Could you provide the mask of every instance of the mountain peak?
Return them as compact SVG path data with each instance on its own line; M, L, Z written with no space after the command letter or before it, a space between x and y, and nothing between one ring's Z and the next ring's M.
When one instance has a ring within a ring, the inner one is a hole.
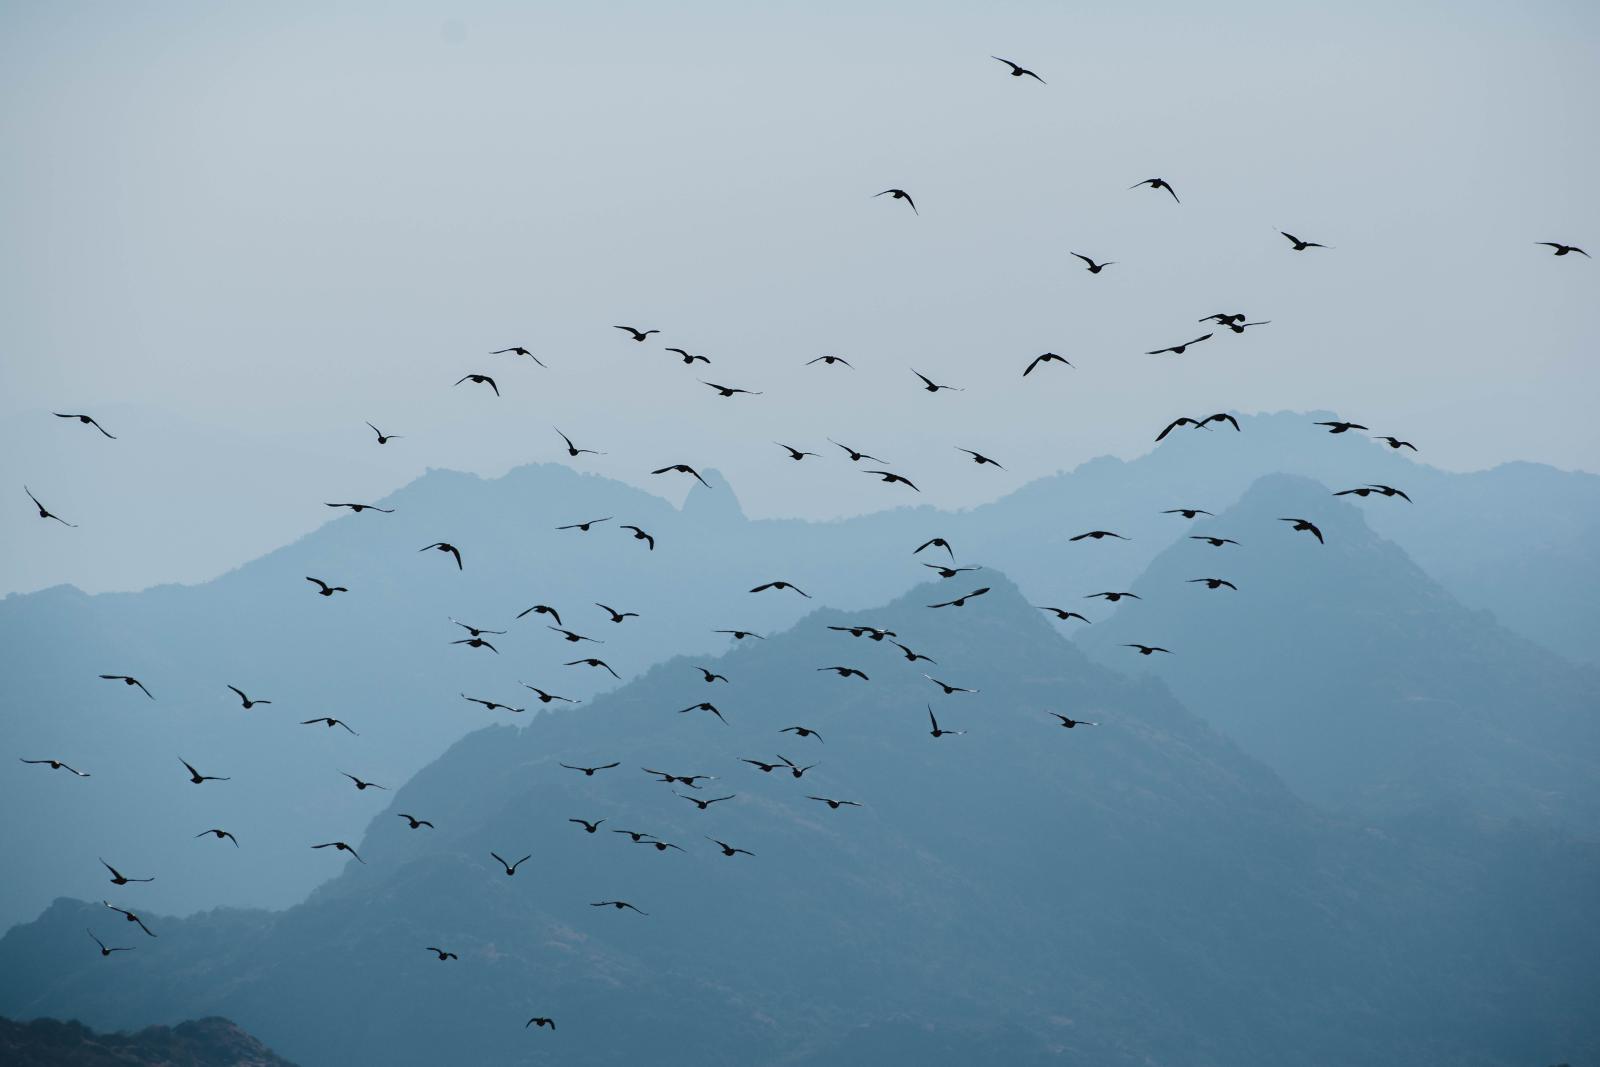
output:
M682 514L686 517L707 524L726 522L742 522L745 517L736 495L723 474L717 468L705 468L699 473L706 484L694 480L682 507Z

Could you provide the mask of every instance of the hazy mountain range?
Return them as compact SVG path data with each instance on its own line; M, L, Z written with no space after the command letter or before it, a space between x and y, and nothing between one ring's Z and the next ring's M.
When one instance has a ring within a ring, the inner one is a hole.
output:
M78 1023L42 1019L23 1024L0 1018L0 1062L37 1067L234 1067L293 1067L225 1019L208 1018L171 1027L153 1026L131 1033L97 1033Z

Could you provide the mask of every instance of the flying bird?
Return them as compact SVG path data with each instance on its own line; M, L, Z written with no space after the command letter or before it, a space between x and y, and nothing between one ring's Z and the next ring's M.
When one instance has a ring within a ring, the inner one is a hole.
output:
M907 646L897 641L889 642L901 650L908 662L925 661L933 664L937 664L937 661L923 654L916 652Z
M522 713L527 709L514 707L486 699L470 697L463 693L461 693L462 698L470 702L480 704L490 711L499 710L506 710L513 713Z
M874 641L881 641L887 637L899 636L895 632L864 625L829 625L828 629L836 631L847 632L853 637L859 638L865 636Z
M665 351L675 353L679 355L685 365L691 365L697 360L705 363L709 365L711 361L702 355L692 354L680 348L666 348Z
M456 953L452 952L433 946L427 946L425 950L435 953L440 961L455 960L459 958Z
M1175 201L1181 203L1172 186L1164 179L1158 177L1147 179L1136 183L1128 189L1135 189L1143 186L1147 186L1153 189L1158 190L1164 189L1170 194Z
M1321 543L1325 543L1322 533L1318 527L1306 520L1298 518L1280 518L1279 521L1285 521L1294 524L1292 528L1295 531L1310 532Z
M946 683L930 675L925 674L922 676L940 687L944 695L953 695L957 693L966 693L975 694L979 692L978 690L965 688Z
M1054 614L1058 621L1066 621L1075 618L1088 624L1091 621L1081 614L1073 611L1056 607L1034 605L1039 609Z
M795 449L794 447L778 442L773 442L786 451L791 459L798 462L809 456L817 458L821 458L817 453Z
M236 839L232 833L222 829L216 828L211 828L194 835L196 839L210 834L219 840L228 839L234 844L236 848L239 847Z
M111 874L111 883L119 886L131 883L144 883L153 882L155 878L129 878L123 875L115 868L101 858L97 857L102 864Z
M923 563L924 567L936 570L942 578L948 579L964 572L972 572L983 568L977 565L964 566L960 567L927 563Z
M1214 517L1212 513L1203 509L1191 508L1175 508L1163 510L1162 514L1180 514L1186 519L1193 519L1199 515L1203 515Z
M559 614L555 609L547 605L541 604L537 604L519 613L516 618L520 619L531 613L534 613L551 616L559 625L561 621Z
M1076 720L1060 713L1050 712L1050 714L1060 720L1059 725L1064 728L1071 729L1081 725L1088 726L1098 726L1099 722L1092 722L1084 720Z
M684 776L647 768L640 767L647 773L657 776L660 783L667 784L680 783L691 789L700 788L696 783L700 780L715 780L715 776L701 774Z
M905 200L916 214L920 214L917 208L912 197L906 191L896 188L891 188L877 194L873 194L874 198L886 195L891 195L893 200Z
M990 57L1011 67L1010 73L1012 77L1030 76L1042 84L1046 83L1034 72L1020 66L1012 61L995 56Z
M431 549L452 555L458 565L458 570L463 569L461 555L458 549L450 543L442 542L435 542L418 550L421 552L425 552Z
M904 484L916 491L920 492L917 486L907 478L898 474L882 470L864 470L863 473L881 476L880 480L889 484L899 483Z
M86 929L86 931L99 948L100 956L107 957L116 952L125 951L132 951L132 947L108 947L91 931Z
M1240 427L1236 418L1232 415L1226 412L1213 414L1201 420L1201 426L1207 426L1211 423L1227 423L1231 425L1236 432L1240 432Z
M604 901L591 903L590 907L605 907L610 906L617 910L628 909L633 910L642 915L648 915L629 902L618 900L608 900Z
M536 1016L529 1019L525 1025L525 1029L531 1026L539 1028L549 1027L553 1032L556 1028L553 1018L547 1017L538 1017Z
M119 913L123 915L126 921L137 924L144 933L151 937L157 936L145 925L140 917L136 913L111 905L108 901L102 900L103 905L109 909Z
M153 696L145 686L138 679L131 676L112 674L103 674L98 677L107 680L114 680L123 682L126 686L136 686L149 698L153 700Z
M607 820L603 818L593 822L579 818L568 818L568 822L581 825L587 833L592 834L596 833L600 825Z
M397 817L403 818L407 820L409 829L415 830L423 826L426 826L431 829L435 828L433 823L427 820L418 818L412 815L404 813L397 813Z
M604 453L595 450L577 447L569 437L557 428L554 428L565 444L567 453L571 458L575 458L582 454L587 454L604 455Z
M972 457L975 464L980 465L993 465L1002 470L1006 469L1002 465L990 458L982 454L972 450L956 446L958 451L964 452Z
M939 608L953 606L960 608L965 606L967 600L985 594L990 591L989 587L980 587L972 592L945 602L929 605L928 608Z
M496 631L469 625L451 617L447 617L450 622L467 630L471 636L476 637L486 634L497 635L503 635L507 631Z
M691 711L701 710L710 712L727 726L727 721L717 707L712 703L708 701L703 701L678 710L678 714L684 714Z
M727 857L731 857L737 854L742 854L754 857L755 853L741 848L736 848L726 843L714 838L707 836L706 839L711 841L719 847L721 854Z
M394 439L400 439L401 435L386 435L374 425L369 422L365 423L372 429L377 437L377 443L383 445Z
M646 542L648 550L654 551L655 541L654 537L642 529L635 525L624 524L619 527L625 530L631 531L632 535L635 540L642 540Z
M711 631L715 633L730 634L737 642L748 638L753 638L765 640L764 636L754 632L735 629L723 629Z
M619 762L612 762L607 764L594 766L578 766L561 763L558 765L564 768L580 771L587 777L593 777L598 770L610 769L620 766Z
M606 643L603 641L597 640L557 626L551 625L547 625L547 629L557 632L563 635L565 641L572 643L584 642L597 643Z
M702 666L695 666L694 669L699 670L702 674L705 682L709 684L719 680L726 683L728 679L726 676L716 673Z
M1190 426L1196 429L1210 429L1205 426L1203 421L1187 417L1179 417L1168 424L1155 438L1156 443L1162 441L1173 429L1183 426Z
M488 384L494 392L497 397L500 396L498 388L494 379L487 375L473 373L465 375L455 383L456 386L469 381L475 384Z
M540 703L547 704L556 701L575 703L581 702L570 698L550 693L528 683L518 683L535 692Z
M1410 503L1411 499L1406 493L1400 490L1386 485L1376 484L1368 486L1375 491L1379 492L1386 497L1398 496Z
M1322 421L1314 424L1316 425L1329 427L1328 433L1333 434L1341 434L1347 432L1352 429L1357 429L1366 430L1368 427L1351 422L1337 421Z
M670 465L650 471L655 475L671 472L689 474L707 488L711 488L708 482L692 467L686 464L679 463Z
M758 593L769 589L784 590L791 590L810 600L811 596L791 583L784 580L776 580L756 586L748 591L752 593Z
M798 765L780 754L778 757L787 767L791 773L793 778L798 779L802 778L805 773L819 765Z
M604 661L598 658L590 657L566 662L562 665L585 665L594 668L602 668L606 670L620 681L620 676Z
M864 682L870 680L866 674L860 670L852 667L844 666L826 666L815 669L819 672L831 671L837 673L840 678L860 677Z
M825 803L833 810L837 810L842 806L863 806L858 802L847 800L839 800L822 796L808 795L806 799L810 799Z
M1242 334L1249 327L1270 324L1271 320L1260 320L1262 321L1238 322L1228 324L1228 328L1235 334Z
M33 502L38 511L38 514L41 519L54 519L62 524L72 528L77 528L77 524L72 523L49 511L39 501L25 484L25 492Z
M1083 261L1086 265L1087 271L1092 274L1098 274L1106 267L1114 264L1116 261L1097 262L1087 256L1077 253L1069 253L1073 256Z
M1151 646L1135 643L1125 643L1124 647L1136 648L1141 655L1148 656L1156 652L1171 654L1170 650L1159 646Z
M582 532L589 532L591 527L596 524L608 521L613 517L604 517L577 523L563 525L556 527L557 531L576 529Z
M1237 591L1237 586L1231 582L1223 579L1214 578L1198 578L1187 580L1190 583L1204 583L1208 589L1215 590L1221 587L1225 586L1231 590Z
M636 342L643 342L648 336L661 332L656 329L651 329L642 331L630 326L619 325L614 328L628 332Z
M1237 545L1240 543L1233 539L1204 535L1190 535L1188 539L1206 542L1214 547L1220 547L1225 544L1230 544Z
M953 550L947 540L942 537L934 537L924 542L915 549L912 554L917 554L929 547L944 548L953 560Z
M1053 362L1060 363L1069 367L1074 366L1063 357L1053 352L1047 352L1037 356L1027 364L1023 372L1023 377L1027 376L1038 366L1043 363Z
M1088 539L1101 540L1108 537L1126 540L1131 540L1131 539L1111 531L1101 530L1092 530L1069 538L1069 541L1076 542Z
M1181 356L1189 346L1202 342L1213 337L1211 332L1189 341L1163 348L1147 352L1146 355L1155 355L1169 352Z
M75 419L85 425L92 425L107 438L115 440L115 436L110 434L104 428L93 416L85 414L68 414L51 412L57 418Z
M1099 593L1086 595L1085 599L1098 598L1104 598L1110 603L1116 603L1124 598L1142 599L1139 595L1129 592L1101 592Z
M930 733L935 739L948 735L961 735L967 731L953 731L942 729L939 725L933 712L930 704L928 707L928 714L931 726Z
M307 576L305 580L313 583L319 587L317 591L319 596L330 597L339 592L349 592L348 588L341 586L331 586L321 579Z
M1197 320L1197 322L1214 322L1220 325L1229 326L1245 321L1246 317L1245 313L1215 313Z
M511 354L518 356L527 357L537 364L542 367L546 366L542 361L524 346L518 345L499 350L493 350L488 354Z
M858 462L863 459L867 459L875 462L886 462L879 458L857 450L828 438L829 442L840 448L848 454L852 462Z
M1411 442L1404 441L1392 436L1377 436L1372 439L1384 441L1392 450L1397 450L1401 448L1407 448L1413 451L1418 451Z
M914 375L921 379L924 384L924 389L932 394L942 390L959 391L964 391L963 387L953 387L946 385L937 384L930 379L913 368L912 371Z
M759 391L753 391L741 388L727 386L709 382L710 381L700 380L703 384L717 391L720 396L725 397L731 397L737 394L756 395L764 395Z
M180 760L188 770L190 775L190 780L192 784L199 785L206 781L227 781L232 779L225 777L209 776L200 774L193 766L180 758Z
M449 643L455 645L466 645L472 648L487 648L492 652L498 655L498 649L490 642L485 639L477 637L469 637L471 638L456 640Z
M812 365L820 362L826 365L831 366L835 364L841 364L849 368L853 369L852 365L842 357L834 355L823 355L810 360L806 361L805 365Z
M1583 255L1587 258L1591 258L1587 252L1576 246L1563 244L1558 242L1547 242L1536 242L1536 244L1551 247L1555 250L1553 254L1556 256L1564 256L1574 252Z
M810 728L802 726L792 726L781 729L779 732L792 732L801 738L815 737L821 743L823 740L818 732Z
M366 510L371 510L387 514L392 514L395 509L386 509L369 504L351 503L326 503L325 506L332 508L348 508L354 513L359 514Z
M243 691L232 685L228 685L225 687L234 692L240 699L244 710L248 710L259 704L270 704L274 701L263 699L250 699Z
M496 853L490 852L491 856L499 862L504 869L507 876L514 876L518 867L524 862L532 856L526 855L514 863L509 863Z
M675 792L676 795L697 805L698 810L703 811L707 810L711 804L723 801L734 799L737 795L729 795L721 797L704 799L698 798Z
M387 791L387 787L376 783L364 780L347 772L338 772L342 775L350 779L358 791L364 791L369 788L374 788Z
M20 762L32 765L46 765L53 770L65 770L74 776L86 778L92 776L90 773L80 771L61 761L54 759L33 759L19 758Z
M638 612L620 612L613 608L602 603L594 602L596 606L602 608L610 617L611 622L619 624L629 617L640 617Z
M1305 241L1285 231L1279 231L1281 235L1291 242L1294 251L1303 251L1309 248L1326 248L1326 245L1315 242Z
M337 852L348 852L364 866L365 862L355 849L348 844L342 841L334 841L311 846L312 849L321 849L331 847L335 848Z

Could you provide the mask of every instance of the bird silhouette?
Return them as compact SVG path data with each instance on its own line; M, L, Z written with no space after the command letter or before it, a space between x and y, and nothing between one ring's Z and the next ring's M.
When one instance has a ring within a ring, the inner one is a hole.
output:
M584 665L594 668L603 668L615 678L620 680L620 676L604 661L598 658L590 657L565 662L563 665Z
M1224 412L1213 414L1201 420L1201 425L1209 428L1209 424L1214 423L1229 423L1236 432L1240 432L1240 427L1236 418L1232 415Z
M935 739L950 735L961 735L967 731L954 731L946 730L940 727L932 710L930 704L928 707L928 714L931 726L930 733Z
M711 632L731 635L737 641L741 641L747 638L752 638L766 640L763 635L754 632L735 629L712 630Z
M681 463L677 463L653 470L652 474L657 475L672 472L689 474L707 488L711 488L708 482L691 466Z
M972 572L983 568L976 565L958 567L946 565L923 563L923 567L936 570L941 578L947 579L955 576L960 573Z
M896 188L892 188L883 191L877 194L873 194L874 198L886 195L891 195L893 200L905 200L912 209L915 214L920 214L916 206L912 197L906 191Z
M38 510L39 519L53 519L66 526L77 529L77 524L69 522L45 508L25 484L25 492Z
M1319 528L1307 520L1299 518L1282 518L1278 520L1293 523L1293 531L1309 532L1321 543L1325 543L1322 533Z
M1034 605L1039 609L1054 614L1058 621L1066 621L1075 618L1086 623L1091 621L1081 614L1074 611L1056 607Z
M756 767L764 773L769 773L781 766L785 766L786 761L782 761L781 756L779 762L769 763L761 760L746 758L740 760Z
M643 767L640 768L647 773L657 776L660 783L665 784L680 783L691 789L700 788L696 783L701 780L715 780L716 776L699 774L685 776Z
M567 454L572 458L576 458L582 454L604 455L604 453L591 449L581 448L577 447L570 438L558 428L554 428L558 435L564 441Z
M941 390L954 391L964 391L964 388L938 384L933 381L913 368L912 373L923 382L925 391L932 393L936 393Z
M1086 265L1087 271L1092 274L1097 274L1110 265L1114 265L1116 261L1107 261L1098 263L1091 258L1087 256L1075 252L1069 254L1083 261Z
M393 513L395 509L386 509L369 504L351 503L325 503L325 506L332 508L348 508L354 513L359 514L367 510L371 510L382 513L389 514Z
M1247 316L1243 313L1215 313L1197 320L1197 322L1214 322L1220 325L1230 326L1245 320Z
M433 946L427 946L425 950L435 953L437 957L440 961L455 960L459 959L456 953L452 952Z
M1576 246L1563 244L1558 242L1547 242L1535 242L1535 244L1554 248L1554 256L1564 256L1569 254L1575 252L1589 258L1589 254L1582 249Z
M613 517L609 516L581 522L563 525L556 527L557 531L576 529L582 532L589 532L593 525L608 521Z
M1156 652L1171 654L1170 650L1159 646L1151 646L1135 643L1125 643L1124 647L1136 648L1141 655L1148 656Z
M602 608L609 616L611 622L618 624L622 623L625 619L631 617L636 618L640 617L638 612L620 612L609 606L599 602L594 602L596 606Z
M1053 352L1047 352L1037 356L1026 365L1022 377L1028 376L1035 368L1044 363L1055 362L1070 367L1074 366L1063 357Z
M435 828L432 822L424 819L420 819L412 815L404 813L397 813L397 816L407 820L409 829L415 830L423 826L425 826L431 829Z
M458 566L458 570L463 569L461 554L457 548L450 543L442 542L435 542L418 550L421 552L425 552L431 549L446 553L453 556Z
M1220 547L1226 544L1238 545L1240 543L1233 539L1204 535L1190 535L1188 539L1200 541L1204 541L1214 547Z
M995 466L999 469L1004 470L1005 468L995 460L975 451L957 446L956 450L963 452L969 455L973 458L974 463L980 466L985 465L991 465Z
M639 527L634 525L624 524L619 527L632 532L633 539L646 541L648 550L654 551L655 541L654 537Z
M936 665L937 661L926 655L916 652L907 646L897 641L889 642L901 650L906 660L913 663L920 661L925 661Z
M1262 321L1242 322L1229 323L1228 327L1234 334L1242 334L1249 327L1270 324L1271 320L1260 320Z
M707 836L706 839L711 841L717 845L723 856L727 857L731 857L737 854L742 854L754 857L754 853L748 850L734 847L717 839Z
M1162 441L1173 429L1183 426L1190 426L1196 429L1208 429L1203 420L1199 420L1188 417L1179 417L1168 424L1155 438L1156 443Z
M115 868L100 857L99 861L111 874L111 883L120 886L132 883L146 883L155 881L154 877L144 878L129 878L123 875Z
M779 754L778 758L785 764L790 771L793 778L798 779L802 778L805 773L819 765L799 765L790 760L786 757Z
M725 397L732 397L737 394L756 395L764 395L759 391L753 391L741 388L727 386L703 380L700 381L704 384L717 391L720 396Z
M518 682L523 686L535 692L540 703L547 704L556 701L575 703L581 702L571 698L550 693L538 687Z
M1213 516L1213 513L1202 509L1192 508L1177 508L1173 509L1167 509L1162 512L1164 514L1180 514L1186 519L1193 519L1199 515Z
M607 820L603 818L593 822L579 818L568 818L568 822L581 825L587 833L592 834L596 833L600 825Z
M364 791L369 788L373 788L387 791L387 787L376 783L364 780L347 772L340 772L340 774L350 779L358 791Z
M945 602L928 605L929 608L940 608L953 606L959 608L964 607L968 600L985 594L990 591L990 587L980 587L972 592Z
M847 453L852 462L859 462L863 459L867 459L875 462L887 462L877 457L854 449L848 446L828 438L829 442L840 448Z
M490 376L482 374L472 373L464 376L455 383L456 386L469 381L475 384L488 384L494 392L497 397L500 395L497 385L494 379Z
M842 357L834 355L823 355L810 360L806 361L805 365L809 366L820 362L827 366L831 366L835 364L841 364L853 370L853 367L847 360Z
M924 542L913 550L913 554L917 554L929 547L944 548L953 561L953 549L947 540L942 537L934 537Z
M61 761L54 759L33 759L19 758L20 762L32 765L45 765L54 770L65 770L75 776L85 778L93 776L89 773L80 771Z
M843 806L863 806L858 802L847 800L839 800L822 796L808 795L806 799L810 799L825 803L833 810L837 810Z
M619 762L612 762L607 764L592 766L579 766L560 763L561 767L582 772L587 777L593 777L597 771L607 769L615 768L619 766Z
M553 608L547 605L541 604L537 604L519 613L516 618L520 619L532 613L547 615L553 618L558 625L562 622L559 613Z
M525 346L518 345L498 350L493 350L488 354L512 354L516 356L527 357L541 367L547 366Z
M69 419L75 419L85 425L91 425L109 439L116 440L115 436L110 434L93 416L86 414L68 414L52 412L55 417Z
M312 849L320 849L332 847L338 852L347 852L365 866L365 861L353 847L342 841L333 841L311 846Z
M90 930L85 930L97 945L101 956L107 957L116 952L127 951L132 951L132 947L108 947Z
M504 869L507 876L514 876L518 867L524 862L532 856L526 855L514 863L509 863L495 852L491 852L490 855L499 862Z
M1071 729L1081 725L1090 726L1098 726L1099 722L1092 722L1084 720L1076 720L1060 713L1050 712L1050 714L1060 720L1059 725L1064 728Z
M903 484L920 493L920 490L912 481L898 474L882 470L864 470L863 473L881 476L880 480L889 484Z
M810 600L811 596L788 581L782 580L776 580L761 584L749 590L750 593L757 593L771 589L781 590L790 590Z
M471 638L456 640L449 643L455 645L465 645L472 648L487 648L492 652L498 655L498 648L485 639L477 637L469 637Z
M385 434L374 425L369 422L365 423L373 430L377 438L377 443L381 445L387 444L391 439L400 439L401 435L393 435Z
M1305 241L1285 231L1278 231L1293 245L1292 250L1297 251L1302 251L1312 248L1326 248L1326 245L1315 242Z
M653 835L640 831L620 829L614 829L610 832L629 836L634 843L638 843L646 839L654 837Z
M726 720L720 710L712 703L707 701L703 701L678 710L678 714L684 714L691 711L701 710L709 712L717 717L725 726L727 724Z
M219 840L226 839L230 840L236 848L239 847L237 840L231 832L218 828L211 828L194 835L195 838L203 837L209 834Z
M975 694L979 692L978 690L955 686L938 679L930 675L925 674L922 676L940 687L944 695L953 695L957 693L964 693Z
M1164 179L1158 177L1140 181L1129 187L1130 190L1146 186L1156 190L1165 190L1171 195L1175 202L1181 202L1172 186Z
M308 576L304 579L318 586L318 595L326 597L330 597L339 592L349 592L348 588L341 586L331 586L326 582L321 579Z
M490 711L499 710L506 710L513 713L522 713L527 709L514 707L486 699L470 697L461 692L462 699L484 706Z
M691 365L696 361L700 361L709 365L711 361L702 355L692 354L680 348L666 348L665 351L675 353L679 355L685 365Z
M876 642L880 642L888 637L898 636L897 632L864 625L829 625L828 629L836 631L847 632L852 636L858 638L865 636Z
M1413 451L1418 451L1411 442L1404 441L1392 436L1377 436L1372 439L1383 441L1393 450L1397 450L1401 448L1407 448Z
M1322 421L1315 423L1315 425L1329 427L1328 433L1332 434L1342 434L1354 429L1366 430L1368 427L1351 422L1339 421L1335 420L1333 421Z
M120 681L127 686L135 686L141 690L148 698L153 700L153 696L140 680L131 676L114 674L102 674L98 676L105 680L111 680Z
M1110 603L1116 603L1124 598L1142 599L1139 595L1129 592L1101 592L1099 593L1086 595L1085 599L1098 598L1104 598Z
M566 642L571 643L585 642L594 643L606 643L603 641L591 638L558 626L551 625L547 625L547 629L562 634Z
M820 458L817 453L796 449L789 445L778 442L773 442L787 452L790 459L798 462L809 456L811 457Z
M1224 586L1232 590L1237 591L1237 586L1231 582L1223 579L1211 577L1212 578L1198 578L1187 580L1190 583L1204 583L1208 589L1214 590Z
M243 709L248 710L259 704L263 705L274 703L270 700L264 699L250 699L243 691L232 685L228 685L225 687L232 691L240 698Z
M1410 504L1411 499L1405 492L1390 486L1379 484L1372 484L1368 487L1386 497L1392 497L1397 496L1405 500Z
M702 799L675 792L676 795L695 804L700 811L705 811L713 804L719 802L734 799L736 795L729 795L721 797Z
M1021 77L1025 76L1032 77L1043 85L1045 81L1034 72L1022 67L1010 60L995 56L990 57L1011 67L1010 74L1014 77Z
M720 680L725 683L729 681L727 677L721 674L713 672L705 667L699 666L693 667L702 673L705 682L709 684Z
M123 915L126 921L138 925L141 930L152 938L157 936L147 927L136 913L111 905L108 901L102 900L103 905L109 909Z
M1101 530L1091 530L1069 538L1069 541L1076 542L1087 539L1102 540L1108 537L1125 540L1132 540L1122 535L1111 531Z
M556 1028L554 1020L549 1017L540 1017L536 1016L529 1019L525 1025L525 1029L531 1026L539 1028L549 1027L553 1032Z
M653 848L659 852L664 852L669 849L686 852L682 847L671 842L659 839L652 839L648 840L638 841L634 843L640 843Z
M591 903L590 907L612 907L617 910L628 909L633 910L641 915L648 915L629 902L618 900L607 900L605 901Z
M1156 355L1170 352L1176 355L1182 355L1188 347L1211 338L1213 334L1207 333L1189 341L1159 349L1147 352L1146 355Z
M790 732L794 733L801 738L815 737L821 743L823 740L818 732L810 728L802 726L791 726L782 729L778 732Z
M816 671L821 672L831 671L836 673L842 678L858 677L865 681L870 680L865 673L856 668L845 666L828 666L816 668Z
M200 774L193 766L180 758L180 760L189 771L190 779L191 784L200 785L207 781L228 781L232 778L225 777L209 776Z
M639 342L643 342L648 336L661 332L656 329L651 329L642 331L630 326L617 325L614 328L628 332L634 341Z
M508 631L496 631L484 628L473 626L462 622L451 617L447 617L450 622L468 631L471 636L476 637L486 634L495 635L503 635Z

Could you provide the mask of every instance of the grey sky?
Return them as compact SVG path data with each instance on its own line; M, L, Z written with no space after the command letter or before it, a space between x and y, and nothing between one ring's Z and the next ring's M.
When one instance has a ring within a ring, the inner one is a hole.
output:
M882 455L942 505L969 505L1097 455L1142 453L1159 426L1178 413L1326 408L1417 442L1430 463L1463 470L1519 458L1600 471L1600 439L1592 425L1600 264L1534 246L1546 239L1600 248L1596 205L1600 10L1581 4L448 5L382 3L224 8L200 4L7 5L0 13L0 233L0 543L0 592L71 582L93 591L203 578L292 538L329 517L322 500L373 500L433 465L496 474L520 463L561 458L552 425L609 454L584 467L671 494L647 469L679 460L724 470L750 514L842 515L904 502L904 495L838 463L826 435ZM1139 353L1198 335L1201 315L1239 309L1272 325L1218 337L1176 359ZM24 482L80 530L38 522L20 491ZM97 413L120 441L48 417L49 409ZM1075 362L1019 378L1028 359L1049 348ZM494 374L505 396L449 383L471 370ZM761 397L716 398L696 377L766 391ZM991 54L1018 59L1050 84L1009 78ZM827 454L825 463L790 464L773 440ZM967 392L919 393L910 366ZM953 445L993 454L1009 470L975 469ZM871 194L892 185L911 190L923 214ZM550 369L486 353L519 342ZM708 354L712 367L683 368L662 346ZM1295 255L1279 228L1335 247ZM617 322L662 330L642 346L609 327ZM824 352L846 356L856 370L801 365ZM1068 251L1119 261L1091 277ZM1158 174L1184 201L1129 184ZM405 438L377 448L363 419Z

